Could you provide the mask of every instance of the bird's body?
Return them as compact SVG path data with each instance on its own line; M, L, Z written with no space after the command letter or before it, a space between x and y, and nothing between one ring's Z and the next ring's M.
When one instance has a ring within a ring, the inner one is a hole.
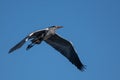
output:
M32 43L28 45L26 49L27 50L33 47L34 45L39 44L43 41L44 41L50 45L57 50L64 56L73 64L79 69L82 70L85 68L81 61L80 60L75 50L74 49L72 44L70 44L72 43L64 39L57 34L55 32L56 29L63 28L60 26L51 26L51 27L41 30L36 31L31 33L16 45L12 48L9 50L9 54L10 53L19 48L23 46L22 45L27 41L30 40L31 42Z

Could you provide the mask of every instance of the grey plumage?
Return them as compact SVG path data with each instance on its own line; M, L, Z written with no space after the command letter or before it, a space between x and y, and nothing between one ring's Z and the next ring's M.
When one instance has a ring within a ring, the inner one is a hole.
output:
M80 70L83 71L85 67L84 66L80 60L71 42L68 41L64 39L57 34L55 32L56 29L63 28L60 26L52 26L43 30L39 30L34 32L30 34L21 41L19 43L9 50L9 53L13 52L15 50L20 48L26 41L31 40L31 44L28 45L26 49L27 50L34 46L35 44L39 44L43 41L45 41L47 43L62 54L64 56L73 64Z
M80 61L78 56L75 50L74 49L72 44L70 44L72 43L68 41L59 36L59 35L56 34L52 36L46 40L44 41L47 43L57 50L63 55L73 64L79 69L83 71L84 67L85 68L81 61Z

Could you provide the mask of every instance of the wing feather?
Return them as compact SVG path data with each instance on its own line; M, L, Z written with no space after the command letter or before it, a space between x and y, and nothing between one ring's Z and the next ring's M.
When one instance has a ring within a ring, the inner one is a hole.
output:
M9 54L10 53L22 47L25 43L27 41L30 39L34 39L40 37L41 37L41 35L46 33L48 31L46 30L39 30L31 33L17 44L9 50Z
M13 52L14 50L18 49L23 46L26 41L28 40L28 36L26 37L13 47L9 50L9 53Z
M84 66L80 60L74 48L73 49L73 45L71 44L72 43L60 37L60 36L56 34L52 36L46 40L44 41L47 43L57 50L63 55L73 64L79 69L82 71L82 69L83 71L85 67Z

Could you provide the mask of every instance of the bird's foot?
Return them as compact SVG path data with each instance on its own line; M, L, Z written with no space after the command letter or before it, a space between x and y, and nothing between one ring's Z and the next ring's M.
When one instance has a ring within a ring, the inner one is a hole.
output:
M27 50L28 50L34 46L33 44L29 44L26 49Z

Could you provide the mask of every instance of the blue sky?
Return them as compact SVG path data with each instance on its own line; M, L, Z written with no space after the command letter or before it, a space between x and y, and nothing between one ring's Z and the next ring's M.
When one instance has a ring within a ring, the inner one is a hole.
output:
M0 25L1 29L0 30L1 39L0 45L1 43L0 49L1 47L0 54L0 80L56 80L120 80L120 53L120 1L118 0L18 0L0 0ZM28 51L24 50L29 43L27 43L20 49L13 52L15 54L8 54L9 49L19 42L21 40L28 34L36 30L45 28L52 25L61 25L65 27L57 31L60 35L69 40L73 42L74 46L75 47L82 62L87 66L85 71L81 72L64 57L60 54L50 46L43 42L39 45L34 47Z

